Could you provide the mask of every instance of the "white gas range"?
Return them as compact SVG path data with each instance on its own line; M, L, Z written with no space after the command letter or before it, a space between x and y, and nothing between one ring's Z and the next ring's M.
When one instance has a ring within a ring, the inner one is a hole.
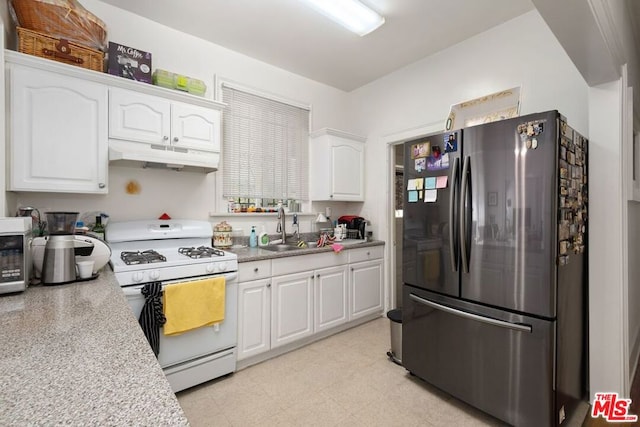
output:
M160 346L158 360L174 391L178 391L227 374L235 371L236 363L237 323L237 258L235 254L211 247L212 227L208 221L180 220L141 221L109 222L106 231L106 238L112 250L110 264L136 318L140 316L146 298L140 293L145 284L159 281L162 286L213 277L224 276L226 280L224 321L213 326L203 327L175 336L165 336L160 330Z

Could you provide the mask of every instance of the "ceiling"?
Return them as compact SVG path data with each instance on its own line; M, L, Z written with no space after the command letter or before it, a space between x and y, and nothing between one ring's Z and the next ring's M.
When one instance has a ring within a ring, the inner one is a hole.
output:
M356 36L312 9L300 0L181 0L178 13L175 0L101 0L107 3L278 67L345 91L351 91L409 64L446 48L535 8L529 0L360 0L386 17L386 23L375 31L363 37Z

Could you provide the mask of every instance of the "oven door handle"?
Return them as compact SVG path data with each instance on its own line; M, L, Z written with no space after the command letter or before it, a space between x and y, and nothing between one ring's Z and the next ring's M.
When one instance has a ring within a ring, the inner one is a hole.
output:
M187 282L203 280L211 278L223 276L227 282L235 281L238 276L238 272L233 272L229 273L219 274L214 275L202 276L195 277L183 279L176 279L162 282L163 286L168 285L179 283L185 283Z
M224 276L227 283L230 282L236 281L238 274L236 271L231 273L226 273L222 275L201 276L187 279L179 279L170 281L162 282L163 286L166 285L206 279L216 277ZM121 288L125 296L135 296L140 295L140 292L144 284L139 285L129 286Z

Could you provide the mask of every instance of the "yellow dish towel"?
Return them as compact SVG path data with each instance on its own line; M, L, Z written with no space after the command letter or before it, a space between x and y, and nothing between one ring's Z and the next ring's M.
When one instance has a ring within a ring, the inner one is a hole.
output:
M167 321L163 327L164 335L177 335L200 327L212 325L224 321L225 305L225 277L213 278L179 283L165 286L163 298L163 310Z

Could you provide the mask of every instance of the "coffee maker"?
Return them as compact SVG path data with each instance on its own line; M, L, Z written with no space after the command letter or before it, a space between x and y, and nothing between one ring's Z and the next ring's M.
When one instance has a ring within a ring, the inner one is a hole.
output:
M46 285L52 285L72 282L76 280L76 263L75 259L77 242L74 236L75 226L78 215L78 212L46 212L48 236L44 251L44 256L42 268L42 283Z
M366 220L362 217L351 215L343 216L338 218L338 224L345 224L347 231L347 239L358 239L362 240L366 238L365 230L366 224Z

